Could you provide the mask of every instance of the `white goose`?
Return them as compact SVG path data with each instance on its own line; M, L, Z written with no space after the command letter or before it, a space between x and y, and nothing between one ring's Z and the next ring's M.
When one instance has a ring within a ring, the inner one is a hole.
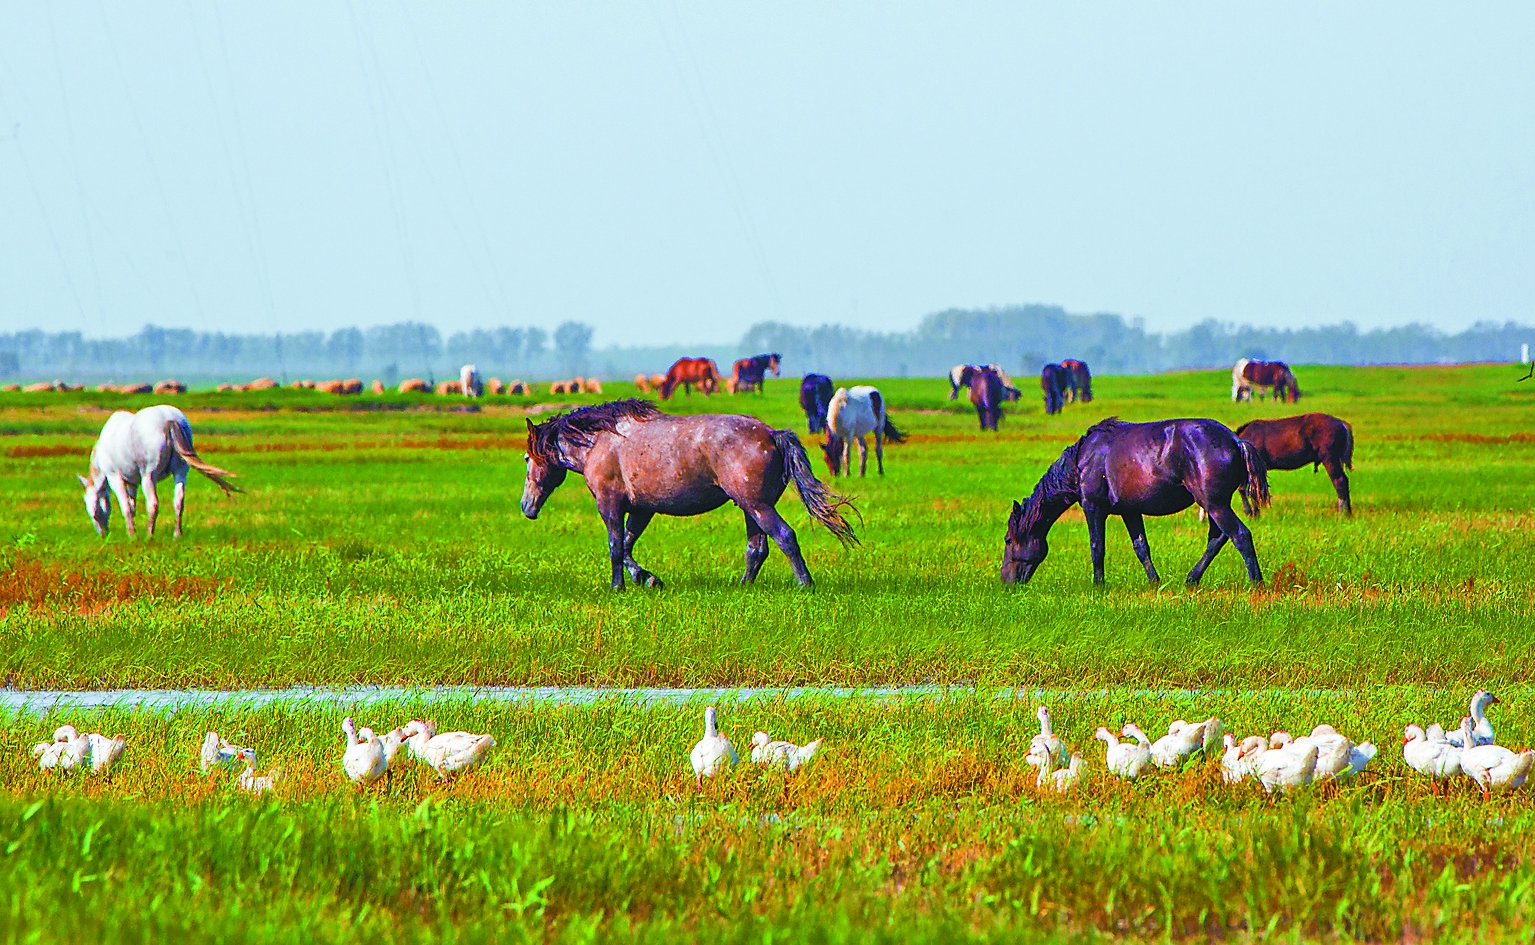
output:
M426 764L426 759L418 746L422 747L436 735L436 722L427 720L412 720L400 729L401 735L410 757L414 760ZM424 733L425 738L418 738L418 736Z
M200 750L200 763L202 772L206 774L218 768L233 767L239 760L242 747L234 745L223 739L217 732L207 731Z
M1431 783L1436 791L1439 781L1447 781L1461 774L1461 748L1451 744L1440 734L1439 739L1432 738L1420 725L1410 724L1404 730L1402 754L1405 762L1412 769L1433 779Z
M397 728L377 736L371 728L365 726L358 729L359 740L371 740L376 738L383 747L386 765L393 767L393 760L404 743L405 736L403 728Z
M1272 793L1276 790L1287 790L1311 783L1318 757L1318 747L1314 744L1296 744L1273 748L1257 745L1251 760L1252 775L1263 787L1266 792Z
M238 755L245 763L245 767L238 779L238 784L241 789L258 796L268 790L272 789L281 775L280 769L275 769L266 776L258 776L254 773L257 762L256 752L250 748L239 748Z
M1186 758L1203 750L1205 746L1207 726L1212 722L1219 726L1218 720L1212 719L1200 724L1189 723L1180 719L1172 723L1168 729L1168 734L1156 740L1151 746L1151 759L1158 767L1169 768L1178 765Z
M1450 744L1460 747L1490 745L1495 743L1494 728L1485 715L1485 708L1501 702L1496 696L1485 690L1479 689L1473 695L1470 702L1470 715L1472 722L1472 739L1468 744L1463 729L1458 729L1445 733L1445 738Z
M736 765L740 759L728 739L719 734L716 721L716 708L710 705L705 712L705 733L692 749L689 756L696 783L701 786L703 778L712 777L724 769Z
M59 768L67 773L85 764L89 753L89 741L81 737L74 727L66 724L56 729L51 742L35 744L32 754L38 759L40 770L51 772Z
M766 732L758 731L753 736L750 760L757 764L782 766L791 772L808 763L816 754L823 740L819 738L801 746L785 741L772 741Z
M126 746L126 736L118 733L110 738L99 733L88 733L84 738L89 744L88 755L91 773L104 776L109 780L112 772L123 756Z
M1492 792L1509 793L1524 784L1535 761L1535 751L1515 752L1501 745L1474 745L1462 749L1460 763L1462 772L1480 787L1485 798L1489 798ZM1472 719L1463 719L1461 731L1462 741L1469 743L1475 736Z
M1067 793L1080 779L1084 764L1082 756L1076 752L1072 752L1069 764L1065 769L1054 771L1052 775L1054 790L1058 793Z
M412 732L408 740L412 754L438 773L440 780L448 781L477 767L491 748L496 746L492 735L458 731L435 734L435 722L418 723L412 722L398 732L403 736L406 731Z
M343 767L348 777L356 783L360 789L365 789L384 777L388 771L382 744L374 738L360 739L353 719L349 716L343 720L342 727L347 739L347 746L343 758Z
M1239 783L1254 772L1252 763L1255 753L1268 745L1261 736L1247 736L1239 745L1234 735L1226 732L1223 737L1222 774L1223 782L1229 784Z
M1107 727L1098 727L1094 737L1106 744L1106 767L1112 774L1125 779L1137 779L1150 762L1150 745L1134 740L1121 742Z
M1315 727L1309 736L1296 740L1297 745L1306 742L1317 745L1319 752L1318 762L1314 774L1314 779L1320 781L1348 778L1360 773L1377 752L1376 746L1368 742L1357 744L1338 733L1331 725L1324 723Z
M1057 759L1066 757L1069 749L1063 740L1054 733L1051 716L1047 706L1042 705L1037 708L1036 714L1040 727L1040 732L1031 739L1031 749L1035 744L1042 745L1050 753L1051 757Z

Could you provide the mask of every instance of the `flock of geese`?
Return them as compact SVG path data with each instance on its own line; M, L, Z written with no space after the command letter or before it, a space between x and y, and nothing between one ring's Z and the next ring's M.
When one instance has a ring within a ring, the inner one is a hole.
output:
M1316 782L1337 781L1359 775L1378 753L1371 742L1354 742L1324 723L1299 738L1283 731L1237 739L1213 716L1202 722L1174 721L1155 742L1136 724L1125 723L1118 736L1105 726L1097 728L1094 739L1105 743L1105 769L1118 778L1135 779L1154 769L1176 769L1194 757L1212 757L1219 746L1223 781L1231 785L1253 780L1267 792L1286 791ZM1486 797L1522 787L1535 763L1535 750L1515 751L1498 745L1486 709L1500 700L1487 690L1478 690L1470 700L1470 713L1455 730L1411 724L1404 729L1402 753L1406 765L1431 779L1434 789L1456 777L1470 778ZM438 733L434 721L414 720L381 735L347 717L341 724L346 743L341 765L348 778L363 790L383 779L389 785L401 747L409 759L429 766L443 782L476 768L496 742L492 735L460 731ZM109 778L125 752L126 737L79 732L73 725L64 725L55 730L52 741L36 745L32 751L43 771L81 771ZM1048 706L1037 709L1040 732L1032 737L1025 761L1038 769L1036 786L1065 794L1084 778L1085 759L1055 733ZM281 776L280 768L258 777L256 750L233 744L210 730L201 745L200 762L204 774L244 766L236 782L242 790L258 795L274 787ZM732 768L741 760L728 738L720 733L714 705L704 712L705 732L688 755L697 785ZM771 738L761 730L751 740L750 762L795 772L818 755L823 739L800 745Z
M1097 728L1095 739L1105 742L1105 768L1116 777L1133 780L1149 770L1176 768L1192 757L1212 755L1220 745L1223 782L1233 785L1251 779L1268 792L1285 791L1315 782L1337 781L1360 774L1378 752L1371 742L1355 743L1325 723L1300 738L1283 731L1240 739L1225 730L1217 717L1201 722L1174 721L1163 736L1153 741L1135 724L1125 724L1118 737L1106 727ZM1427 728L1413 723L1404 729L1402 756L1410 768L1430 777L1434 788L1463 775L1479 787L1485 798L1522 787L1535 763L1535 750L1516 751L1495 744L1495 731L1484 710L1500 701L1487 690L1478 690L1471 699L1470 712L1452 732L1433 722ZM1037 787L1066 793L1081 780L1084 769L1083 755L1071 751L1053 729L1048 706L1036 710L1041 732L1032 737L1026 763L1038 768Z

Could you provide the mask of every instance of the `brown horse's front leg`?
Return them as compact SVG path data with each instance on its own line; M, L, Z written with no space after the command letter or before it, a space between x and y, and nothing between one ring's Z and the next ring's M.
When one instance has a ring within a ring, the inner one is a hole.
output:
M1133 549L1145 569L1149 582L1153 585L1160 583L1160 578L1153 564L1148 541L1145 530L1143 516L1138 513L1124 513L1122 519L1131 539Z
M1088 527L1095 585L1105 584L1104 568L1105 552L1105 529L1107 513L1099 509L1096 505L1083 502L1083 508Z

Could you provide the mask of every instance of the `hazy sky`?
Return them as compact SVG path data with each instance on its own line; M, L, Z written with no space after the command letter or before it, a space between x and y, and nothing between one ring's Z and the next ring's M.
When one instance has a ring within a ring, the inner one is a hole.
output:
M1364 327L1423 320L1452 331L1477 319L1535 319L1535 4L725 4L644 0L629 4L325 2L27 2L0 15L0 328L80 329L93 336L133 333L145 322L231 331L293 331L422 319L443 329L580 320L596 325L598 344L733 340L759 319L903 329L939 308L1036 302L1143 317L1151 328L1176 328L1207 318L1285 326L1352 319Z

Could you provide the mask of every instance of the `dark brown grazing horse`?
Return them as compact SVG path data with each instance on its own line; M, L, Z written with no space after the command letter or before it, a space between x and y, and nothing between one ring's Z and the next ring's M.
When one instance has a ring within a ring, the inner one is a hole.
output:
M1297 403L1302 395L1295 376L1287 364L1281 361L1256 361L1241 358L1233 368L1233 401L1253 400L1256 391L1261 398L1267 390L1272 390L1275 401Z
M612 589L623 590L625 569L637 585L660 588L661 581L634 561L633 547L655 514L687 516L709 512L732 500L744 513L747 541L746 566L741 583L752 583L767 556L769 535L788 558L800 585L814 585L792 529L774 507L792 479L809 513L846 545L857 544L857 537L839 509L852 504L816 480L807 454L794 432L773 430L755 417L732 415L667 416L646 400L626 399L578 409L536 425L528 419L527 473L521 507L528 519L536 519L548 495L573 471L583 476L608 530Z
M970 399L977 412L981 431L989 430L997 431L999 422L1003 415L1002 404L1006 396L1004 384L998 372L988 367L967 368L966 376L969 387Z
M1041 387L1044 395L1046 414L1056 414L1061 412L1065 403L1065 393L1070 382L1070 371L1059 364L1046 364L1041 372Z
M1250 421L1235 430L1237 436L1253 444L1262 455L1269 469L1294 470L1312 464L1314 473L1318 466L1326 466L1337 496L1337 510L1351 516L1350 486L1344 468L1351 470L1354 441L1351 426L1341 419L1322 413L1309 413L1281 419L1262 419Z
M1081 504L1087 521L1095 583L1104 583L1105 520L1111 515L1120 515L1151 584L1160 582L1152 561L1142 516L1172 515L1198 503L1210 517L1207 551L1187 577L1187 584L1196 585L1221 547L1230 539L1244 558L1250 582L1263 581L1249 530L1233 512L1229 500L1240 490L1255 505L1267 501L1268 488L1264 463L1257 449L1212 419L1177 419L1132 424L1111 417L1094 425L1047 470L1024 505L1014 502L1007 527L1001 577L1005 583L1028 582L1048 553L1046 536L1057 519L1074 504Z
M1090 403L1093 399L1091 384L1091 374L1087 364L1082 361L1074 359L1066 359L1059 363L1068 373L1069 400L1084 403Z
M718 391L721 380L717 366L713 360L708 358L681 358L674 363L657 389L660 399L670 399L678 386L682 386L689 397L693 386L697 386L706 396Z
M775 377L780 376L780 355L776 353L759 355L749 358L737 360L733 365L732 384L732 392L736 394L751 391L763 392L765 373L770 369Z
M811 373L804 376L799 393L799 403L805 414L810 435L825 432L827 428L827 411L834 392L833 380L824 374Z

